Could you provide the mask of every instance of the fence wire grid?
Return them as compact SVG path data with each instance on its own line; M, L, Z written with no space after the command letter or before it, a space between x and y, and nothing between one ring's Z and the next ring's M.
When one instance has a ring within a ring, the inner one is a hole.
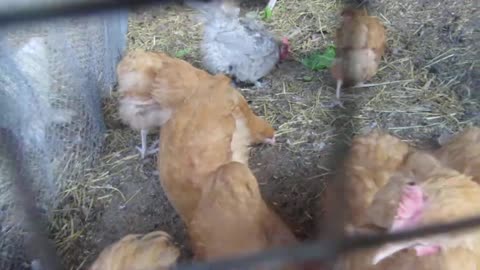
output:
M27 1L13 5L9 1L0 5L0 67L2 71L0 75L0 189L0 269L30 269L32 260L41 260L43 269L55 270L62 268L45 231L43 217L47 219L51 214L50 210L56 205L60 191L67 181L73 181L98 158L105 130L101 108L101 97L115 85L115 66L126 47L127 19L126 8L155 3L166 3L175 1L148 0L126 1ZM337 231L331 239L304 243L297 246L272 249L252 255L206 263L180 264L175 269L188 270L248 268L262 262L274 262L281 263L313 260L328 261L333 260L343 253L386 243L480 226L480 217L432 226L391 234L347 237ZM331 164L341 164L347 147L339 142L336 157ZM353 134L341 122L336 125L347 138ZM343 198L337 198L338 204L342 204ZM115 8L115 13L104 12ZM342 188L339 180L337 188ZM342 222L340 217L335 222ZM345 113L353 115L353 111ZM341 226L331 226L337 229Z

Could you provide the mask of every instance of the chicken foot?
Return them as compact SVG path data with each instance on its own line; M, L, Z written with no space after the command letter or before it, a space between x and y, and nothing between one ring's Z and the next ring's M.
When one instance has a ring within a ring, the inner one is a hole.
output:
M326 106L329 108L333 108L338 106L342 108L345 108L342 101L340 99L341 89L342 83L343 85L343 80L337 80L336 93L336 98L333 102Z
M254 83L254 88L258 90L261 90L266 89L266 88L271 86L271 82L266 80L265 78L262 78L260 79L255 82Z
M140 153L142 159L149 155L151 155L156 153L159 151L159 147L158 146L159 142L158 138L147 150L147 139L148 129L141 129L141 147L139 147L137 146L136 148Z
M262 82L258 81L257 81L254 83L255 87L255 88L260 89L264 87L262 86L264 86Z
M232 86L239 89L243 87L252 87L253 85L253 89L260 90L261 90L269 86L269 82L266 82L263 78L258 80L258 81L251 83L253 82L243 82L238 80L234 78L231 83Z

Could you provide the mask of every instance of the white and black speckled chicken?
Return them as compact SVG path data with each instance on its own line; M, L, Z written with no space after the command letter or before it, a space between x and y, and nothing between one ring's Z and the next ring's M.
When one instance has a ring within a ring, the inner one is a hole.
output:
M222 73L231 76L237 82L252 83L259 87L262 85L259 80L265 76L276 66L279 61L283 60L288 56L289 48L288 39L284 38L280 40L267 30L263 24L252 18L240 17L240 8L231 2L223 0L218 0L208 3L204 3L196 1L187 1L187 4L201 13L204 23L204 30L201 48L203 66L210 72L214 74Z

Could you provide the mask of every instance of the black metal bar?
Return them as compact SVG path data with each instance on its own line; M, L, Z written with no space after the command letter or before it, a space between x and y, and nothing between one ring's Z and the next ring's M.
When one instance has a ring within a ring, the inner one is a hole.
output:
M180 3L184 2L180 0L96 0L87 0L83 1L62 1L58 3L50 3L32 4L32 5L0 10L0 26L6 26L14 23L25 22L29 22L51 18L62 17L82 16L99 12L103 12L111 10L119 10L155 4ZM212 0L200 0L199 1L209 2Z
M42 269L55 270L59 270L63 269L58 256L57 256L54 244L50 241L47 234L46 221L37 207L35 201L35 195L31 187L33 182L33 178L24 167L25 163L24 160L22 147L18 139L11 130L4 128L0 128L0 145L4 148L5 158L10 161L9 165L13 168L12 184L14 197L14 202L17 209L23 220L22 227L28 233L25 237L25 243L27 255L32 260L39 260Z
M443 233L468 229L480 226L480 217L476 217L445 224L427 226L413 230L389 234L345 237L338 243L334 243L330 241L320 241L307 243L294 247L277 248L251 255L211 262L179 265L175 270L215 270L238 269L247 269L255 264L268 262L285 263L299 262L312 260L319 261L327 261L333 259L337 256L344 253L366 248L370 248L390 242L396 242L421 237L430 236Z

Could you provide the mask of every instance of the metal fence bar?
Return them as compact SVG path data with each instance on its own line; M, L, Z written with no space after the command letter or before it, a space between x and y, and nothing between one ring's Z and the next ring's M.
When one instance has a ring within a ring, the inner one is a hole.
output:
M24 163L23 150L21 145L12 131L6 128L0 128L0 145L5 148L6 158L14 162L10 162L13 168L14 173L12 179L13 189L15 201L15 206L17 211L17 215L22 221L22 227L26 232L25 243L27 254L31 260L37 260L41 266L41 269L50 270L60 270L64 268L61 265L53 244L49 239L47 235L46 222L44 218L41 214L35 203L35 195L31 188L33 182L32 177L25 168L23 168Z
M112 10L118 10L155 4L163 4L175 2L184 2L177 0L102 0L98 1L85 0L81 1L63 1L55 3L41 3L45 1L40 1L27 5L9 7L8 5L4 4L6 7L0 9L0 26L6 26L13 23L26 22L30 22L38 20L59 17L66 17L79 16ZM209 2L213 0L200 0L199 1Z
M223 270L237 268L244 269L256 264L263 262L271 262L282 263L301 262L313 260L318 261L325 261L334 259L342 254L360 249L369 248L384 244L390 242L396 242L414 238L430 236L443 233L468 229L480 226L480 217L476 217L439 225L426 226L413 230L409 230L389 234L369 235L361 235L345 237L338 242L333 241L319 241L301 244L295 247L285 247L272 249L251 255L244 256L211 262L188 264L181 264L175 270Z

